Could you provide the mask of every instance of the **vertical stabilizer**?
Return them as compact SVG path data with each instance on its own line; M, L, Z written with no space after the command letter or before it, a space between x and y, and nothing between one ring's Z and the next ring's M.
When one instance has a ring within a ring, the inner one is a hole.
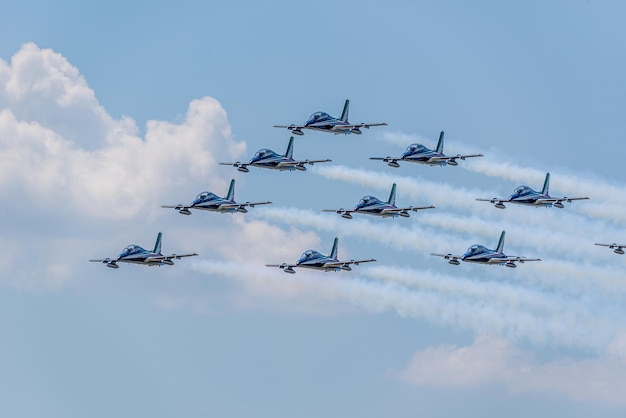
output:
M436 149L436 152L439 153L443 153L444 141L444 131L441 131Z
M336 237L334 240L334 242L329 257L333 259L337 259L338 242L338 238Z
M550 177L550 173L547 173L545 179L542 191L542 194L547 195L549 195L549 189Z
M293 158L293 146L294 136L291 136L288 144L287 149L285 153L285 157L288 158Z
M505 231L502 231L497 247L495 251L499 253L500 253L503 251L505 236Z
M157 236L156 242L155 245L153 252L156 254L161 254L162 237L162 233L160 231Z
M235 179L232 179L230 185L227 195L225 198L227 200L232 201L234 200L235 188Z
M340 119L341 119L341 121L348 123L349 105L349 100L346 100L344 106Z
M387 203L391 205L395 206L396 194L396 183L393 183L388 201Z

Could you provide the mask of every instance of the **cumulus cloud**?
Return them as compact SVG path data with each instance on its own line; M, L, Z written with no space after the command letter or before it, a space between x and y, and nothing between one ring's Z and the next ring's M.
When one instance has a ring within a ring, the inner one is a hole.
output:
M586 358L562 358L550 361L539 361L529 352L521 349L506 339L487 335L479 335L470 346L440 346L417 351L406 368L402 371L394 374L397 378L418 386L434 386L454 388L464 388L491 385L497 385L512 393L532 393L581 401L626 406L626 378L626 359L622 352L624 337L619 337L606 352L596 357Z
M4 108L0 110L0 158L5 162L0 169L0 190L20 191L35 206L76 211L96 218L113 219L129 219L157 205L159 197L189 179L213 179L217 184L223 182L216 171L218 158L235 158L245 151L245 143L237 141L232 136L226 113L217 100L208 97L191 102L181 124L153 120L147 123L145 138L138 136L136 124L130 119L115 120L106 113L81 75L63 56L48 49L40 49L33 44L26 44L13 58L11 65L0 66L0 79L4 80ZM89 126L85 131L79 126L84 122Z

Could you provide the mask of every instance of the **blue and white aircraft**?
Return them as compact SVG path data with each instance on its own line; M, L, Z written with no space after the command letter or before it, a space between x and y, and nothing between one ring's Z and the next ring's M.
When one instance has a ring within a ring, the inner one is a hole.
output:
M421 144L413 144L409 146L401 156L396 158L392 157L370 157L371 160L379 160L384 161L390 166L396 168L400 166L398 162L403 161L424 164L432 166L443 166L447 165L454 166L458 165L457 159L464 160L467 158L482 157L484 154L472 154L464 155L458 154L455 156L447 156L443 153L444 141L444 130L440 134L439 140L435 150L430 149Z
M494 264L503 265L507 267L513 268L517 267L516 262L522 263L530 261L541 261L541 259L535 258L529 258L518 256L508 256L503 253L505 235L505 231L502 231L498 244L495 250L489 249L481 245L477 244L470 246L464 255L457 255L432 253L431 255L446 258L451 265L460 265L460 260L465 262L485 264Z
M232 179L226 197L219 197L212 193L207 191L198 194L194 201L187 205L179 204L175 206L165 205L160 206L163 208L174 208L184 215L191 215L190 209L194 209L217 212L224 213L234 213L238 212L242 213L246 213L249 211L245 207L254 207L257 205L271 204L273 202L268 201L262 202L252 202L238 203L234 201L235 187L235 179Z
M357 265L361 263L371 262L375 262L375 259L354 260L346 261L341 261L337 259L338 238L335 238L333 246L330 255L326 256L314 250L308 250L304 252L295 264L283 263L279 265L275 264L267 264L266 267L277 267L283 270L285 273L294 274L296 267L328 271L341 271L339 270L352 271L351 264Z
M286 170L293 171L293 170L306 171L305 165L311 165L318 163L331 162L331 159L317 160L300 160L298 161L293 159L293 145L294 137L291 136L286 151L284 155L280 155L270 149L262 149L257 152L248 163L238 162L230 163L220 162L219 165L230 165L236 167L238 171L245 172L245 173L249 172L248 166L258 167L284 171Z
M407 217L411 216L408 212L434 208L436 206L431 206L415 207L411 206L402 208L398 208L395 204L396 192L396 183L393 183L389 198L386 203L379 200L379 199L373 196L364 196L354 208L353 210L343 209L334 210L328 209L322 210L325 212L334 212L340 214L342 218L352 219L352 213L359 213L384 217L398 217L396 216Z
M563 202L571 202L577 200L586 200L590 197L564 197L556 198L549 195L550 173L547 173L545 179L543 187L541 192L538 192L527 186L524 185L517 187L508 199L491 198L493 199L475 199L478 201L486 201L492 203L496 208L505 209L506 207L503 203L511 203L529 206L540 207L551 207L562 208L564 207Z
M103 263L108 267L116 269L120 267L117 263L123 262L135 264L139 264L151 266L174 265L173 259L180 259L184 257L196 256L199 254L174 254L165 256L161 254L162 233L159 231L154 248L152 251L147 250L137 245L129 245L121 252L117 258L94 259L88 260L91 262L99 262Z
M599 246L608 247L613 250L614 253L622 255L625 253L623 248L626 247L626 244L615 244L617 243L609 244L595 243L595 245Z
M277 128L287 128L295 135L304 135L303 129L307 129L338 134L356 134L358 135L362 133L361 128L368 129L373 126L384 126L388 123L368 123L352 124L348 121L349 107L349 100L346 100L344 106L341 116L337 118L331 116L325 112L316 112L312 114L304 125L273 125Z

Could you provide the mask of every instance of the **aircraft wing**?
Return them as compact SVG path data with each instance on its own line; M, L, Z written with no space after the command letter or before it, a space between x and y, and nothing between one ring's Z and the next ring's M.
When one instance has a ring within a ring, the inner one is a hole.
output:
M590 198L588 197L577 197L571 198L567 197L563 197L561 198L549 198L537 199L537 203L541 204L542 203L552 203L569 202L579 200L587 200Z
M238 168L248 168L246 167L250 164L249 163L235 162L220 162L219 165L223 165L232 166Z
M458 255L454 255L449 253L447 254L435 253L431 253L432 256L435 256L442 257L449 260L451 259L456 260L460 259L464 256Z
M432 206L414 207L413 206L402 208L393 208L385 209L381 211L381 214L395 213L413 211L418 212L416 211L435 208L435 206L430 205Z
M307 128L303 125L298 125L292 124L290 125L273 125L273 127L278 128L285 128L291 130L300 130L304 128Z
M521 263L533 261L542 261L541 259L537 258L529 258L518 256L505 256L507 257L497 258L493 258L489 259L489 263L496 263L515 262L519 262Z
M108 258L104 259L93 259L87 260L90 262L108 263L114 260L110 259L112 258Z
M334 210L336 209L324 209L321 211L326 212L331 212L336 213L341 215L346 214L350 214L356 212L355 210L343 209L342 207L341 209Z
M595 243L595 245L600 246L612 248L622 248L626 247L626 244L617 244L615 243L609 244ZM95 260L91 260L89 261L93 261Z
M495 205L502 205L509 202L508 199L504 199L496 198L489 199L481 198L477 198L476 201L483 201L491 203Z
M165 256L161 255L162 256L156 256L148 257L146 258L146 262L156 262L160 261L176 259L180 259L185 257L198 256L198 254L196 253L190 253L188 254L174 254Z
M179 204L174 206L172 205L161 205L161 208L172 208L178 210L188 210L192 207L181 204Z
M430 157L428 161L433 162L445 162L454 161L457 159L465 160L466 158L483 157L483 154L475 154L461 155L459 154L455 156Z
M279 167L296 166L302 166L306 164L313 165L316 163L332 162L333 161L329 159L325 159L323 160L310 160L292 161L288 161L280 162L276 165Z
M355 260L345 261L329 262L324 264L324 267L333 268L337 267L338 268L351 265L351 264L358 265L362 263L372 262L376 262L378 260L374 259L364 259L362 260Z
M359 123L361 124L343 125L338 125L334 128L345 129L365 128L368 129L371 127L378 126L387 126L387 123Z
M250 207L254 207L258 205L273 204L270 200L265 202L249 202L241 203L227 204L223 204L219 206L220 208L229 209L244 208L249 206Z

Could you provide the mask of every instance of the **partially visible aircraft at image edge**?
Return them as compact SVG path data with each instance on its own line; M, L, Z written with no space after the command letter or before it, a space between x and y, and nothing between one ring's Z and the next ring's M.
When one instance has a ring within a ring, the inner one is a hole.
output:
M228 165L236 167L239 172L249 172L248 166L278 170L282 171L291 170L307 171L305 165L311 165L318 163L331 162L331 159L315 160L293 160L293 149L294 137L291 136L285 154L281 155L270 149L261 149L252 157L248 163L239 162L239 161L233 163L229 162L220 162L219 165Z
M162 234L160 231L157 236L156 242L153 250L151 251L145 249L140 246L132 244L124 248L117 258L94 259L88 260L91 262L99 262L103 263L108 267L117 269L120 266L116 263L122 262L126 263L139 264L151 266L174 265L172 260L187 257L195 256L199 255L195 253L187 254L174 254L165 256L161 254Z
M415 207L411 206L402 208L398 208L395 204L396 196L396 183L393 183L388 201L384 202L373 196L364 196L354 208L353 210L343 209L333 210L335 209L324 209L323 212L333 212L337 213L342 217L348 219L352 219L352 213L359 213L384 217L398 217L396 216L407 217L411 216L408 212L435 208L435 206L429 206Z
M370 157L370 160L378 160L386 162L390 167L397 168L400 166L398 161L417 163L433 166L445 166L447 165L454 166L458 165L457 159L464 160L467 158L483 157L483 154L470 154L464 155L458 154L454 156L447 156L443 153L444 143L444 131L441 131L437 145L434 151L421 144L416 143L409 146L400 157Z
M493 199L476 198L477 201L484 201L492 203L496 208L505 209L506 207L503 203L511 203L529 206L540 207L551 207L562 208L564 207L563 202L571 202L577 200L588 200L590 197L562 197L556 198L549 195L550 177L550 173L547 173L545 179L543 187L541 192L538 192L527 186L523 185L516 188L508 199L491 198Z
M608 247L613 250L614 253L622 255L625 253L623 248L625 248L626 244L619 244L613 243L611 244L595 243L595 245L604 247Z
M294 124L288 125L273 125L277 128L284 128L288 129L295 135L304 135L303 129L307 129L338 134L355 134L359 135L362 133L361 128L368 129L373 126L386 126L388 123L366 123L352 124L348 121L349 107L349 100L346 100L344 106L341 116L337 118L330 116L328 113L320 111L312 114L304 125L298 125Z
M370 259L343 261L337 259L338 238L336 236L331 250L330 255L326 256L314 250L308 250L304 252L295 264L284 263L280 264L266 264L266 267L276 267L282 269L285 273L294 274L295 272L294 268L304 268L328 271L341 271L339 270L352 271L351 264L358 265L361 263L375 262L375 259Z
M261 202L252 202L238 203L234 201L235 187L235 179L232 179L230 185L227 195L224 197L219 197L213 193L206 191L199 194L191 204L187 205L179 204L174 206L170 205L162 205L161 208L172 208L177 210L184 215L191 215L190 209L194 209L224 213L234 213L238 212L243 213L248 213L246 207L254 207L258 205L264 205L273 203L269 201Z
M489 249L481 245L477 244L470 246L464 255L458 255L434 253L430 255L446 258L451 265L458 265L460 264L459 260L466 262L484 264L499 265L503 265L507 267L513 268L517 267L516 262L522 263L532 261L542 261L538 258L529 258L518 256L508 256L503 253L505 234L503 230L495 250Z

